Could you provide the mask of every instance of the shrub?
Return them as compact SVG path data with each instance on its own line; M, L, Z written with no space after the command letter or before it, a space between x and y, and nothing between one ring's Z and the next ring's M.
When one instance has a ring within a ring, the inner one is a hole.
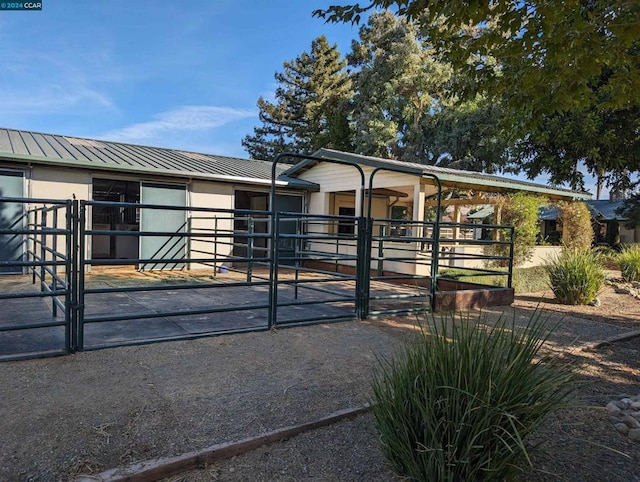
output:
M525 328L518 328L502 316L492 329L485 329L480 318L473 320L453 316L429 319L421 336L406 345L400 354L388 361L383 360L373 382L372 407L384 454L398 474L411 480L428 481L451 481L500 480L511 474L529 458L524 440L540 423L549 412L563 404L571 390L571 375L566 365L536 356L550 332L538 314L534 314Z
M605 275L600 256L596 253L589 250L563 249L562 253L545 266L549 277L550 286L556 297L560 303L577 305L578 304L591 304L600 292L605 280Z
M620 268L618 260L619 252L608 246L598 246L591 249L596 253L605 269L615 270L619 270Z
M504 197L501 203L496 204L495 224L514 226L514 239L513 262L514 267L520 266L531 258L535 248L536 238L539 233L538 218L539 207L544 199L534 196L518 193L510 197ZM509 256L509 245L488 245L485 251L489 254L499 256ZM490 264L500 266L507 266L507 260L500 260ZM508 233L499 233L502 241L508 240Z
M635 244L625 247L617 256L617 258L623 278L628 281L640 281L640 244Z
M564 202L558 203L559 221L562 227L563 235L563 245L571 249L580 249L585 250L590 248L593 242L594 233L591 221L591 215L585 202L573 202Z

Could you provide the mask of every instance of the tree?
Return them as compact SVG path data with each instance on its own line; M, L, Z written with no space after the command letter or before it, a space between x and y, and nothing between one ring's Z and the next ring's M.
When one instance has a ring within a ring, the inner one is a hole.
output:
M638 112L640 108L640 39L637 34L640 23L640 10L636 2L625 0L570 0L562 2L533 1L475 2L432 0L374 0L366 8L359 5L335 6L313 13L329 20L358 22L362 13L375 8L393 8L401 18L418 22L438 52L451 62L457 75L469 80L459 91L467 101L480 93L491 102L498 102L502 110L499 123L518 148L513 169L526 172L531 178L541 173L551 174L552 182L582 187L582 168L613 187L629 187L640 170L640 161Z
M514 230L513 251L513 266L517 267L523 264L531 258L535 249L536 239L539 232L538 217L539 209L545 199L520 192L510 196L503 196L495 206L495 224L513 226ZM501 244L492 244L485 246L485 251L489 254L497 256L508 257L510 246ZM501 259L488 264L503 266L507 265L506 259ZM505 241L507 232L500 233L501 241Z
M570 0L559 2L536 0L525 2L510 0L499 2L467 2L463 0L373 0L366 6L359 5L332 6L325 10L316 10L313 14L333 22L342 21L358 23L363 13L378 8L386 9L394 8L399 16L419 22L438 43L438 47L453 61L484 84L491 80L493 94L506 94L520 107L527 106L531 113L571 110L577 106L590 106L595 98L591 82L605 71L611 71L610 79L598 89L607 97L607 106L612 109L625 108L637 103L640 86L638 51L640 47L637 33L640 22L640 10L635 2L627 0ZM487 61L490 55L500 68L494 69ZM555 102L550 106L539 100L551 97Z
M433 48L429 38L421 35L415 23L397 17L387 11L371 14L366 25L360 27L359 40L352 43L352 52L347 57L350 66L355 69L354 78L355 93L352 104L353 145L359 153L384 157L393 157L412 162L448 165L459 168L492 172L506 160L506 146L500 135L495 113L501 109L480 96L470 101L456 102L458 86L465 80L457 77L451 65L440 58Z
M310 53L304 52L294 60L284 63L284 71L275 73L275 78L278 84L275 94L275 102L270 102L262 97L258 98L259 118L263 125L255 128L253 135L248 135L243 139L242 144L252 158L263 159L272 159L278 154L285 151L304 152L312 152L322 147L350 150L350 136L346 105L352 94L352 85L350 77L346 71L346 61L342 59L336 45L332 46L328 44L327 38L323 35L312 41Z
M584 174L588 172L599 179L599 183L623 190L629 189L634 183L633 173L640 171L640 106L634 108L609 111L596 109L544 115L537 126L533 128L515 144L514 156L519 162L512 167L514 171L524 170L532 178L542 174L549 174L552 183L567 183L574 189L584 189Z
M474 100L464 101L456 104L444 106L441 111L434 115L433 126L430 130L431 148L438 165L467 170L494 173L504 169L509 162L509 143L504 131L498 124L502 112L500 104L488 101L485 97L477 96Z
M563 246L569 249L576 249L582 251L588 250L592 246L594 239L594 233L591 218L591 214L585 202L561 202L557 204L559 214L558 221L562 228L563 236Z
M618 213L626 219L625 226L630 229L634 229L636 226L640 226L640 192L632 194L629 198L625 200L622 207Z
M428 162L432 160L425 132L424 125L435 111L439 109L446 95L445 86L451 75L451 68L436 57L433 49L419 35L415 25L388 12L372 14L367 24L360 28L358 41L353 42L352 51L347 57L350 66L355 68L354 81L356 93L352 105L352 118L355 150L363 154L399 158L407 161Z

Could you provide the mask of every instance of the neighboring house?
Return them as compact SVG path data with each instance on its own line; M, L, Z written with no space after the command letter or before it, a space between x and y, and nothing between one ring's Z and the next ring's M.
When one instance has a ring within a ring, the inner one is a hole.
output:
M539 226L538 244L545 245L560 246L563 233L559 230L558 215L558 211L556 207L551 205L539 207L538 218ZM467 215L467 219L472 222L479 224L490 224L494 223L494 210L493 206L487 205ZM487 238L483 235L482 240Z
M587 202L587 206L591 213L593 219L595 240L596 244L603 245L616 246L622 244L640 243L640 226L636 226L635 229L629 229L625 225L626 218L617 212L623 207L624 201L602 200L592 200Z
M624 201L602 200L583 200L591 214L594 231L594 244L604 246L614 246L622 244L640 243L640 225L633 229L626 228L624 224L627 218L617 213L623 206ZM540 238L541 244L554 245L560 245L562 240L562 231L558 219L559 214L556 206L550 206L540 207L538 218L540 222ZM493 222L494 206L483 206L479 210L467 215L467 219L478 223L482 222L489 223Z

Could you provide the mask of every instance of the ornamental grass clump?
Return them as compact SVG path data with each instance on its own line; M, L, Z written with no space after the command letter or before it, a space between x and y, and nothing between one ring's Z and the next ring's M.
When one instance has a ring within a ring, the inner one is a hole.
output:
M558 301L563 304L584 305L594 303L603 286L606 279L601 258L598 253L588 250L569 249L565 248L559 256L549 262L545 267L549 276L550 286Z
M617 259L623 278L627 281L633 281L640 282L640 244L636 244L625 247L618 255Z
M421 335L415 340L406 344L401 353L389 360L382 360L373 383L372 408L385 455L398 475L420 481L462 481L501 480L514 474L529 460L525 439L551 411L564 405L572 388L572 375L567 365L556 359L540 356L540 349L552 330L535 313L526 326L521 328L501 317L491 328L486 326L483 319L450 315L428 320Z

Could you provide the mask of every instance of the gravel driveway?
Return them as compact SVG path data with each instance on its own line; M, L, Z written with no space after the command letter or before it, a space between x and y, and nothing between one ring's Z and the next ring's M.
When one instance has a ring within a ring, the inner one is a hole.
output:
M371 370L376 362L375 353L389 355L401 340L413 332L410 328L374 322L346 322L262 332L79 353L66 357L0 363L0 383L2 387L0 429L0 481L40 481L65 480L76 473L92 473L147 458L176 455L227 440L232 440L311 420L343 408L359 406L366 402Z

